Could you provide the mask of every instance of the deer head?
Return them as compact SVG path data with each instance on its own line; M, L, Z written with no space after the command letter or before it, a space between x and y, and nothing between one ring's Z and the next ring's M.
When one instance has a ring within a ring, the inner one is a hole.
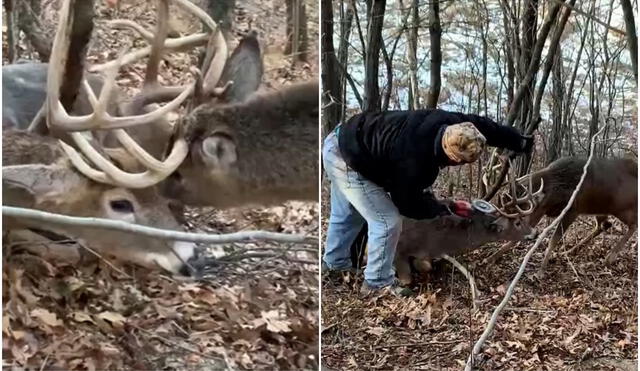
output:
M32 133L11 130L3 132L3 203L11 206L24 207L75 216L105 218L178 231L179 225L168 208L168 200L158 194L154 188L138 189L128 189L94 181L75 170L55 139ZM195 245L191 243L164 241L130 233L82 227L47 225L45 229L74 238L83 240L102 254L153 268L158 267L171 272L186 274L190 272L184 263L197 257ZM37 228L44 229L42 223L5 219L4 226L11 229ZM126 163L119 163L120 167L128 168Z

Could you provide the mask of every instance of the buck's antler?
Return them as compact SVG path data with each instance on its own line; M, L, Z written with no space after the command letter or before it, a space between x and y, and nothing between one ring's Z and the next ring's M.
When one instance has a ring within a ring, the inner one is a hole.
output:
M522 217L531 214L534 210L536 206L536 198L543 190L544 186L544 182L542 178L540 180L540 186L538 190L533 193L533 180L530 174L517 179L515 177L515 172L514 167L510 164L510 172L508 176L508 180L510 192L504 192L499 195L499 203L496 207L497 212L502 215L509 218L518 217ZM518 197L519 190L523 191L524 195ZM515 213L506 210L516 209ZM523 185L523 181L527 181L527 186ZM525 208L520 207L524 204Z
M135 142L122 128L130 126L147 124L159 119L180 105L194 90L193 84L181 90L178 96L161 108L145 114L120 117L112 117L106 110L115 86L115 80L119 67L125 64L121 55L113 67L107 70L105 82L97 98L85 80L83 84L94 112L89 115L76 117L70 116L60 102L60 84L64 71L64 63L68 52L70 41L71 4L72 0L65 0L62 4L58 28L54 41L53 50L49 67L47 86L47 111L48 125L68 132L80 151L100 170L94 169L86 163L77 151L66 143L62 143L63 148L79 171L97 181L132 188L143 188L156 184L171 174L185 158L188 152L187 142L180 136L172 145L171 152L164 161L158 161ZM149 170L142 173L133 174L122 171L99 153L79 131L93 129L112 130L124 149ZM158 0L158 27L151 49L151 55L145 78L145 87L157 87L157 74L168 26L168 0Z

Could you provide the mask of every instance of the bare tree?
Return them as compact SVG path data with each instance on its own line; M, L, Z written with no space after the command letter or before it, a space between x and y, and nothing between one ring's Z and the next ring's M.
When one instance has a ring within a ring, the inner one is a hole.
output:
M426 103L426 108L436 108L441 88L441 67L442 63L441 40L441 36L442 30L440 20L439 0L430 0L429 21L430 45L431 56L430 71L430 85Z
M342 107L341 100L343 96L340 81L340 74L333 44L333 4L332 0L321 0L321 7L322 29L321 42L322 52L321 56L323 93L322 96L323 105L322 124L322 133L324 137L336 126L340 119Z
M630 0L621 0L622 7L623 9L625 22L627 37L629 51L632 63L633 71L635 77L636 85L638 80L638 65L637 58L638 54L637 39L637 35L635 27L634 11Z
M363 107L363 111L375 112L380 110L381 101L380 98L380 91L378 78L379 74L379 66L380 52L382 44L382 31L384 19L386 0L367 0L368 29L365 59L365 83Z
M287 27L286 31L287 35L287 44L285 50L285 54L292 54L295 61L307 61L308 43L308 32L306 10L303 0L286 0L287 16Z

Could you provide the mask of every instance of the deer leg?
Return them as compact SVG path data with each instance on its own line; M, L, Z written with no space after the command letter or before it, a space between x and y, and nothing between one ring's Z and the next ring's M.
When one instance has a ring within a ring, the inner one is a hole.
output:
M538 278L542 278L547 265L553 251L556 245L560 240L563 237L564 233L575 220L578 214L574 211L570 210L562 219L553 236L545 252L544 258L542 263L539 269L537 274Z
M609 265L613 263L616 259L620 251L636 231L637 227L636 225L630 225L628 229L627 233L620 239L614 247L608 254L605 260L605 264Z
M608 228L611 225L607 225L606 217L602 218L603 217L596 217L596 225L592 232L586 237L573 247L565 253L568 255L571 254L576 250L588 243Z
M499 250L495 252L490 256L483 261L482 265L487 265L495 263L496 260L506 252L510 250L515 246L517 242L515 241L509 241L501 246Z
M401 256L399 255L395 257L395 266L399 281L406 286L410 285L412 281L411 271L411 267L407 256Z

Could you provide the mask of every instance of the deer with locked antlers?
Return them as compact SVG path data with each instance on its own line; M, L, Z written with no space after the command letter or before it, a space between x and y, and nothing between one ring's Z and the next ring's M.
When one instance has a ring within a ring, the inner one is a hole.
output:
M77 216L106 218L172 230L180 230L179 224L170 212L167 199L158 194L154 188L130 189L114 186L91 180L76 171L55 139L23 131L5 130L2 137L3 145L2 157L3 203L10 206L23 207ZM153 268L161 268L170 272L191 275L189 261L197 258L197 251L194 243L165 241L131 233L95 228L51 225L26 220L3 217L4 230L28 229L38 232L45 230L84 241L101 254Z
M170 47L170 40L165 42L168 7L167 0L158 2L158 32L153 36L152 47L122 55L116 60L99 67L107 71L104 79L95 79L101 87L98 94L91 80L83 77L78 87L88 103L87 114L79 114L64 100L62 84L69 72L66 62L71 42L73 1L68 0L63 3L51 59L47 69L46 110L47 125L51 135L62 139L59 144L74 172L81 173L87 187L94 184L135 192L163 190L171 197L196 205L233 206L251 203L269 203L292 199L317 199L317 131L318 97L317 82L299 84L268 94L253 94L260 82L262 71L259 47L254 35L244 38L227 61L226 45L221 34L215 31L210 38L202 76L196 69L196 82L184 87L161 87L157 82L157 73L162 49ZM144 89L127 104L135 109L113 111L110 107L116 94L115 77L120 66L150 54ZM166 113L178 107L189 98L189 112L171 129L163 119ZM208 24L216 27L209 17L186 0L175 0ZM163 107L148 111L148 104L167 101ZM113 216L94 207L85 212ZM72 208L56 210L53 206L48 211L71 212ZM92 131L93 139L86 138L86 131ZM146 151L154 145L162 150ZM158 155L166 154L163 160L157 160ZM32 207L45 208L36 202ZM3 114L3 130L7 127ZM143 244L131 248L147 248Z
M611 249L605 260L610 265L637 229L637 161L625 158L609 159L597 158L592 160L584 182L572 206L564 216L552 237L538 273L539 277L543 274L551 254L567 230L579 215L596 215L597 225L593 232L576 245L570 252L585 244L594 238L607 227L606 219L608 215L614 216L627 225L627 231ZM515 180L521 188L523 184L530 183L542 190L542 197L536 201L534 207L527 220L531 227L535 227L543 216L557 217L566 206L581 177L587 158L575 157L565 157L554 162L545 168ZM505 201L507 209L514 210L521 198L516 197L516 192L500 194L501 199ZM515 244L509 242L487 260L491 263Z
M218 30L210 37L202 74L192 71L198 76L194 83L184 87L161 87L157 82L157 72L162 49L170 47L170 40L166 41L167 1L159 1L158 28L151 48L126 54L117 60L88 70L107 70L98 98L90 84L84 79L81 85L91 113L83 116L72 116L60 101L59 90L63 76L65 58L71 42L67 25L56 34L56 43L47 72L47 113L57 125L50 129L69 137L62 146L76 167L91 179L125 187L140 188L159 184L166 196L191 205L202 206L229 207L251 204L272 204L290 200L317 200L318 160L318 84L316 80L297 84L269 93L256 93L262 77L262 65L259 46L254 34L243 39L228 59L225 39ZM144 89L128 102L130 115L113 116L108 110L115 87L115 75L119 67L149 53L150 57ZM117 144L136 158L147 171L136 173L124 172L94 151L88 140L79 131L100 130L107 139L98 138L98 142L107 148ZM159 119L184 102L190 98L189 111L172 130ZM216 24L202 11L186 0L176 0L178 4L190 10L214 30ZM158 151L144 151L152 146L170 149L162 162L155 160ZM139 112L143 106L170 101L154 112ZM136 30L144 35L148 34L138 26ZM172 132L172 137L156 134ZM128 133L125 129L144 133Z

